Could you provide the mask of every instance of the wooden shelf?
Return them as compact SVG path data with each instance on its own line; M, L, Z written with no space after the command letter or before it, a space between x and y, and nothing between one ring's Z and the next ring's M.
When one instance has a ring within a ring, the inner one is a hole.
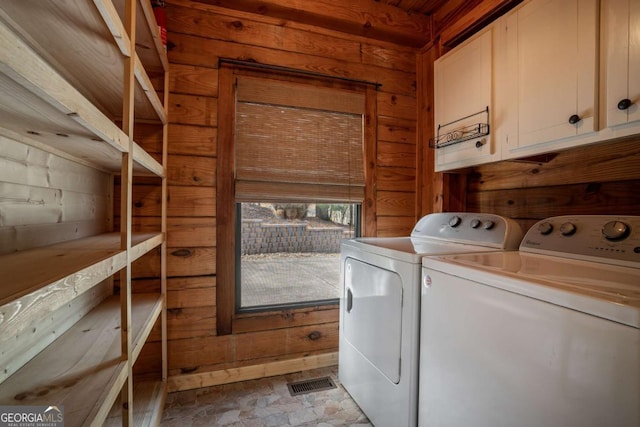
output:
M127 362L122 359L120 349L120 300L118 295L106 300L85 316L64 334L31 360L21 369L0 385L0 402L6 405L63 405L65 409L65 425L70 426L93 424L99 425L104 422L126 379L127 373ZM134 342L134 347L141 347L148 336L149 331L159 316L163 303L160 294L134 294L132 300L132 318Z
M168 60L164 46L163 46L151 4L149 0L137 0L136 23L136 51L141 60L142 64L147 71L151 73L156 72L163 72L168 70ZM122 21L124 21L125 0L113 0L114 5Z
M23 2L2 2L0 12L0 43L3 47L0 53L0 98L13 100L10 104L0 104L0 122L4 123L0 133L28 144L35 143L69 155L81 162L96 165L110 171L121 171L121 154L129 150L129 138L113 121L121 119L123 92L124 57L102 17L92 3L83 1L66 2L37 2L37 7L25 7ZM136 55L135 74L137 83L135 114L137 118L166 123L166 112L140 61ZM150 172L164 177L164 168L136 144L133 151L136 173ZM93 30L94 43L77 43L80 39L73 31L87 31ZM88 19L88 28L71 27L64 19ZM59 24L51 24L52 17L60 20Z
M142 381L134 383L134 402L133 425L137 427L148 426L155 426L159 425L162 417L162 410L166 400L167 390L167 386L166 382L160 381ZM114 427L122 425L122 418L120 405L116 403L112 409L103 427Z
M0 290L0 306L5 306L19 299L27 297L33 301L56 294L56 298L61 305L117 272L126 265L126 256L124 251L120 249L120 233L108 233L77 240L4 255L0 257L0 274L4 283ZM133 261L161 244L164 238L161 233L134 233L132 237L132 250L131 257ZM26 307L25 301L20 301L21 307ZM68 298L63 298L62 294L68 294Z
M162 126L164 154L167 142L167 94L158 95L167 85L168 61L149 0L101 0L25 1L0 0L0 136L44 150L49 154L85 165L82 171L101 185L88 190L100 198L100 207L112 211L114 194L102 190L107 183L114 184L113 175L122 175L121 198L127 217L118 231L50 245L50 240L36 236L24 250L0 256L0 366L0 403L7 405L64 405L66 425L104 425L116 400L128 401L135 425L159 423L166 394L166 209L167 183L165 166L132 140L133 129L139 122ZM132 174L162 177L161 230L157 233L131 233ZM155 324L160 322L163 347L161 381L135 384L131 370ZM160 293L130 295L131 262L160 246ZM87 221L94 233L102 231L115 214L109 211ZM36 165L26 164L19 174L26 189L40 185L25 178ZM119 273L123 295L113 296L115 273ZM135 9L136 22L127 22L124 11ZM151 77L163 81L157 91ZM68 229L70 223L61 223L57 229ZM65 206L72 204L60 196Z
M123 79L124 62L125 58L136 53L129 52L129 38L114 4L109 0L88 1L84 0L29 2L27 7L24 2L2 1L0 16L9 26L15 34L19 34L32 49L84 95L90 101L112 119L118 119L122 116ZM137 80L135 114L137 119L167 122L163 111L159 111L154 105L162 105L155 91L149 89L149 79L144 69L148 65L138 60L140 64L136 68ZM150 28L147 19L137 20L146 24L147 31L137 31L141 34L152 32L155 28ZM144 54L143 58L152 58L164 54L164 50L159 52L155 49L157 54L151 55ZM152 60L149 68L157 67L157 60Z
M142 381L134 385L134 402L137 402L134 408L134 426L152 426L159 425L162 417L162 411L165 404L167 392L167 383L163 381L152 382L150 381Z

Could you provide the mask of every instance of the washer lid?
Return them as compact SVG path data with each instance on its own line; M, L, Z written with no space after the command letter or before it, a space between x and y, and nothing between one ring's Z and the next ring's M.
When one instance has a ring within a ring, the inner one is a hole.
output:
M495 252L489 253L466 254L424 258L422 266L473 281L524 295L635 327L640 329L640 269L586 261L562 258L523 252Z

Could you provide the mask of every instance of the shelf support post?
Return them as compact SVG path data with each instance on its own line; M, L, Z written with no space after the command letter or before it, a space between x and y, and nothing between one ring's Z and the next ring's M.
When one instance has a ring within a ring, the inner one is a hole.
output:
M131 263L132 259L131 254L133 172L133 155L134 149L133 134L134 112L135 66L135 33L137 0L125 0L125 28L128 33L130 45L129 54L124 60L123 115L122 125L124 133L128 136L128 150L122 156L121 184L121 249L126 250L127 264L121 275L120 297L121 301L121 342L122 356L127 362L127 378L121 394L122 408L122 426L133 426L133 362L132 357L131 280L132 271Z

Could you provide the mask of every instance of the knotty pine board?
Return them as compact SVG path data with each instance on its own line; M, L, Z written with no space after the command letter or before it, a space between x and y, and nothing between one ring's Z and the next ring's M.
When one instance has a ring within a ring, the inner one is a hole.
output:
M217 9L220 13L216 15L211 15L196 8L181 7L178 2L171 2L169 6L169 12L174 9L175 13L169 13L168 27L182 28L185 32L198 36L225 39L232 39L239 43L246 44L253 44L268 47L280 46L284 50L325 57L332 57L343 60L359 56L359 43L345 39L338 39L320 34L310 35L287 26L281 27L281 31L273 31L274 25L252 20L248 16L244 19L233 15L233 11L229 11ZM305 43L301 43L305 39Z
M65 241L80 239L88 236L97 235L105 232L105 229L112 228L107 224L102 224L91 221L84 221L82 222L75 222L44 224L26 225L22 225L14 227L4 227L0 228L0 256L9 253L31 249L35 247L46 246Z
M236 378L236 381L242 381L242 375L235 374L231 375L224 375L228 373L251 372L261 372L259 373L272 372L264 367L282 364L283 366L294 367L294 369L283 373L294 372L306 369L315 369L314 362L306 363L317 358L325 358L335 353L337 357L338 347L336 343L336 347L332 348L296 353L290 353L283 357L267 357L255 359L239 360L216 363L207 365L203 364L191 367L169 370L169 382L177 382L189 378L197 381L202 380L202 384L207 384L209 378L222 376L229 378ZM217 337L220 343L225 346L230 345L221 337ZM256 378L263 378L263 376L253 377ZM299 365L298 361L304 361Z
M216 217L216 188L209 186L169 186L168 190L167 213L168 217ZM133 202L133 216L160 216L161 198L161 187L148 185L134 185L132 198ZM115 212L120 212L118 211L120 200L119 191L120 187L116 185L115 192Z
M216 217L174 217L167 219L167 233L168 237L167 244L169 248L200 247L216 247ZM133 232L152 232L159 229L160 221L160 217L134 217L132 221L132 226Z
M171 94L169 101L169 114L172 123L188 125L217 126L217 100L216 98L199 95Z
M6 404L17 405L65 405L65 417L66 425L74 426L87 424L96 421L99 425L104 420L118 395L126 377L125 363L120 357L120 305L119 296L114 296L98 306L19 370L0 385L0 401ZM133 296L132 316L134 353L138 355L154 321L160 313L161 301L159 295L138 295Z
M172 186L182 185L191 186L209 186L214 187L216 183L216 161L210 158L197 156L173 155L168 159L167 172L168 184Z
M13 30L25 35L31 48L44 58L59 73L75 87L93 104L99 107L103 113L113 120L121 115L122 107L123 70L124 56L132 53L126 51L128 37L120 21L114 18L109 23L105 21L96 7L83 1L65 2L37 2L37 7L23 8L12 2L3 2L2 12L11 17ZM161 104L154 91L149 91L148 78L141 67L140 60L136 59L138 63L136 74L136 117L158 121L158 108ZM116 40L122 40L122 45L117 45L111 32L113 28L118 28ZM109 11L109 3L105 2L100 6ZM102 78L95 80L96 74Z
M2 149L0 153L0 182L27 185L36 187L51 188L80 193L99 195L105 197L109 195L110 178L108 174L60 157L45 151L0 135L0 145Z
M476 192L529 187L544 187L595 182L621 181L625 180L640 179L640 136L634 136L615 141L604 142L549 155L549 161L508 161L485 165L473 168L469 175L469 192Z
M171 376L168 383L169 392L186 390L262 378L313 369L331 366L336 366L338 362L338 351L333 352L307 355L303 355L284 360L274 361L267 361L263 363L246 366L227 366L222 368L205 370L199 373Z
M82 239L0 256L0 275L3 279L3 285L0 289L0 304L4 306L18 300L23 297L34 293L45 295L52 291L64 293L69 300L120 270L126 263L126 253L120 249L120 233L110 233ZM164 237L160 234L140 234L132 236L132 260L136 259L161 243Z
M200 247L216 247L216 217L174 217L167 219L167 235L168 233L167 246L171 248ZM151 232L159 228L160 218L156 217L135 217L132 222L133 232Z
M172 142L168 147L167 151L170 156L175 154L182 155L192 155L202 157L215 157L217 149L217 128L212 126L184 125L174 123L168 124L168 139ZM162 136L157 125L145 124L137 124L134 130L134 139L139 142L143 148L154 155L160 154L162 149Z
M415 193L409 192L397 192L377 191L377 213L378 217L385 216L404 216L413 218L415 210Z
M0 325L0 370L0 383L15 372L52 342L59 337L97 305L113 293L111 281L106 280L63 305L50 303L52 298L39 296L32 298L25 297L21 301L21 307L11 306L3 306L4 315Z
M52 188L47 188L0 182L0 227L4 227L71 222L92 221L106 225L109 201L106 197L85 193L78 193Z
M414 121L390 117L378 117L378 122L377 135L379 141L384 141L417 145L416 122Z
M336 322L339 317L339 309L331 306L326 306L318 308L303 308L290 310L280 313L259 313L251 315L247 314L236 317L233 321L233 332L237 334L243 333L285 328L297 326L309 326L317 324Z
M189 339L207 337L211 337L216 335L216 310L215 306L206 306L204 307L193 307L178 309L170 309L167 314L167 320L169 328L168 335L169 340ZM215 288L211 291L215 294Z
M166 391L167 383L160 381L138 380L134 380L133 393L134 408L133 419L133 426L151 426L160 425L161 419L166 397ZM118 427L122 426L121 406L119 399L114 405L108 417L102 427Z
M508 161L473 168L467 176L469 184L465 192L467 211L492 212L517 219L524 231L528 229L538 220L555 215L588 215L603 214L640 215L640 199L637 195L640 182L640 137L637 136L568 150L549 156L549 161Z
M168 68L168 61L165 54L160 53L165 51L162 43L152 7L150 2L141 0L135 0L136 6L136 50L148 72L162 72ZM121 21L125 23L125 14L126 4L125 0L113 0L113 4L117 10Z
M416 170L411 168L381 167L376 167L377 187L377 191L387 191L414 192L415 188Z
M185 367L196 369L200 366L210 364L212 359L223 362L259 360L263 361L271 357L284 357L289 354L298 354L302 352L310 352L336 349L338 345L338 327L337 310L320 317L312 316L313 320L323 323L309 325L297 326L244 333L235 333L231 335L217 337L205 336L187 338L169 341L170 369ZM298 321L305 322L304 318L293 322L294 326Z
M392 217L382 216L377 217L377 231L378 229L377 237L386 237L409 236L416 222L414 217L400 217L394 216Z
M170 64L170 79L169 86L171 94L184 94L217 97L218 93L218 71L217 69L180 64Z
M415 95L411 96L394 94L380 92L377 97L377 113L381 116L398 118L403 119L416 120L417 112Z
M169 139L171 143L168 148L169 155L179 154L194 155L205 157L215 157L217 154L217 128L213 127L182 125L171 123L168 128Z
M193 36L186 34L179 34L185 29L175 28L172 34L172 42L176 44L176 49L169 51L169 58L171 62L216 68L220 58L240 60L253 60L259 63L268 64L276 64L283 67L296 69L338 77L354 77L360 80L375 82L381 85L380 90L393 94L415 96L415 72L402 71L368 65L357 62L346 62L330 58L314 56L254 46L242 45L235 43Z
M181 277L204 276L216 274L216 247L209 247L197 248L190 247L186 248L172 248L167 251L167 277ZM152 252L133 263L133 277L140 278L159 277L159 253L152 251Z
M353 0L347 3L319 2L313 2L293 5L287 0L271 0L260 3L218 0L214 2L210 0L203 0L199 2L222 6L224 11L235 9L239 11L262 15L269 15L269 21L286 22L288 26L297 24L302 27L317 26L329 31L344 33L350 38L357 38L365 36L371 39L389 41L402 45L415 46L421 46L429 41L431 33L431 21L423 14L410 14L401 9L382 3L365 0ZM268 13L264 13L264 9L268 9Z
M416 144L399 143L383 141L382 140L378 142L377 153L377 163L379 167L400 167L412 169L415 169L416 163Z

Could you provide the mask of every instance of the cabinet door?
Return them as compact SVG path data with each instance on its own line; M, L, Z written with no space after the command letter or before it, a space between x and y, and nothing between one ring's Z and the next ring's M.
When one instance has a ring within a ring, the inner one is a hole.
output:
M638 105L640 101L640 1L634 0L609 0L602 11L603 50L604 62L605 106L606 124L608 128L640 120L640 109ZM630 105L625 105L624 100L628 100Z
M537 154L580 144L580 139L575 137L597 131L596 109L597 43L597 0L534 0L519 9L508 18L508 44L509 78L514 80L515 93L510 95L516 97L514 105L517 110L515 132L509 136L507 157ZM569 122L574 114L578 119L576 123Z
M453 143L441 148L436 148L435 155L436 162L435 169L439 171L478 164L498 159L499 153L492 142L491 134L461 142L455 142L458 136L464 136L460 129L480 123L489 124L492 113L492 57L493 29L490 27L477 37L449 52L434 63L435 136L452 135ZM489 107L489 114L484 113Z

